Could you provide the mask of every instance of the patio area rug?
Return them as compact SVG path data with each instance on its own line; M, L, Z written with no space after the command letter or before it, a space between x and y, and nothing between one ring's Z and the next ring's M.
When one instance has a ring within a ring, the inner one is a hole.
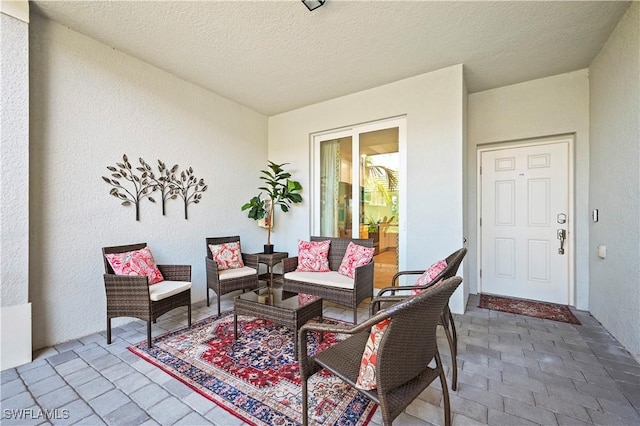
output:
M533 301L522 299L518 299L480 294L480 299L478 307L498 311L523 315L573 324L580 325L580 322L570 310L568 306L550 303Z
M229 311L193 324L191 329L185 328L165 334L153 340L153 348L149 349L145 341L129 347L130 351L160 368L247 423L255 425L297 425L301 423L301 388L298 362L293 359L294 332L288 328L276 325L267 320L243 316L238 317L238 341L233 340L233 313ZM350 386L325 371L321 371L309 379L309 424L330 425L366 425L378 406L361 395ZM321 351L343 339L342 335L326 333L322 342L314 332L309 338L308 352ZM337 323L325 317L324 323Z

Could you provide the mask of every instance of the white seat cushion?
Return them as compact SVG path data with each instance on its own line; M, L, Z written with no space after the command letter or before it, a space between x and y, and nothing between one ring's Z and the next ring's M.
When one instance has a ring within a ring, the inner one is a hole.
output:
M354 279L344 275L339 274L337 271L323 272L299 272L295 271L284 274L284 278L291 280L310 283L332 287L348 289L353 290L354 286Z
M149 286L150 300L153 301L158 301L163 299L174 295L184 291L190 289L192 284L191 282L175 281L163 281Z
M257 274L256 269L245 266L241 268L228 269L219 271L218 274L220 280L223 280L248 276Z

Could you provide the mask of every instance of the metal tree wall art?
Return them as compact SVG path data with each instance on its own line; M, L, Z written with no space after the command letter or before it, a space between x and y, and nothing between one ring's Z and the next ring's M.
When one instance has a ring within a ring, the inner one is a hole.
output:
M136 209L136 221L140 220L139 208L141 200L147 198L155 204L155 199L149 195L159 190L162 204L162 214L165 215L165 204L167 200L182 198L184 202L185 219L188 219L187 208L190 203L198 204L202 198L202 194L208 188L203 179L197 179L194 175L191 167L177 175L178 165L174 165L171 169L167 168L164 162L158 160L159 175L155 174L149 164L140 157L139 161L141 166L136 168L140 175L136 175L125 153L122 163L116 163L116 167L106 166L111 173L111 177L101 177L104 181L114 187L110 190L110 194L121 200L121 204L125 206L134 205ZM121 184L122 179L130 181L132 188L128 189Z
M140 215L139 206L142 199L146 198L155 203L155 200L150 196L155 190L154 185L149 185L148 172L143 169L141 176L137 176L134 172L126 154L124 154L122 163L116 163L117 167L109 166L106 168L111 172L111 179L102 175L102 179L114 187L110 190L110 194L123 201L120 203L124 206L135 205L136 221L140 221ZM122 179L131 182L132 189L128 189L121 184ZM141 171L142 167L137 169ZM140 158L141 164L143 160Z
M149 180L155 188L153 189L160 191L161 197L162 215L166 214L165 206L168 199L176 199L178 195L178 189L173 182L170 175L173 174L178 170L178 164L174 165L171 169L167 168L164 162L158 160L158 165L159 175L156 177L150 165L140 158L140 163L144 166L137 169L148 173Z
M187 170L181 172L178 178L173 172L171 175L171 180L175 188L172 190L177 190L177 194L184 200L184 207L185 219L188 219L187 206L192 203L198 204L202 197L202 192L206 191L208 187L205 183L203 179L198 180L193 174L193 170L190 166Z

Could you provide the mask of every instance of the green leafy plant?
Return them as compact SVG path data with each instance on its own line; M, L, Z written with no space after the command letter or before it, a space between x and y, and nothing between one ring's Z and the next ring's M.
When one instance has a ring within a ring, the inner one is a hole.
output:
M267 245L271 245L271 230L276 206L280 207L281 211L285 213L289 211L291 204L302 202L302 196L298 193L303 189L299 181L291 180L291 174L282 167L290 163L285 163L279 164L269 161L268 168L260 171L261 174L260 179L264 180L265 186L257 188L262 191L256 196L252 197L249 201L242 206L241 210L244 211L248 210L248 217L255 220L268 219L267 229L268 233L267 238ZM261 198L265 192L265 198Z
M373 164L372 158L368 155L365 160L365 166L364 170L365 180L365 186L382 194L388 205L391 205L391 197L390 192L398 189L398 181L396 175L397 172L385 166Z
M382 219L374 220L370 215L365 215L366 223L368 227L367 229L368 233L374 233L379 231L379 225L384 224L391 224L395 220L395 216L388 217L385 215Z

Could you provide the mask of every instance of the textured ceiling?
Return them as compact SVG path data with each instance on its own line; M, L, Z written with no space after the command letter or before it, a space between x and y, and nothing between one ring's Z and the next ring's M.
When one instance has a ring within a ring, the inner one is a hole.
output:
M329 0L320 8L310 13L299 1L86 1L36 1L32 3L32 10L72 29L262 113L272 115L456 64L464 64L466 83L471 93L588 67L628 7L630 2L540 1L536 2L360 1Z

